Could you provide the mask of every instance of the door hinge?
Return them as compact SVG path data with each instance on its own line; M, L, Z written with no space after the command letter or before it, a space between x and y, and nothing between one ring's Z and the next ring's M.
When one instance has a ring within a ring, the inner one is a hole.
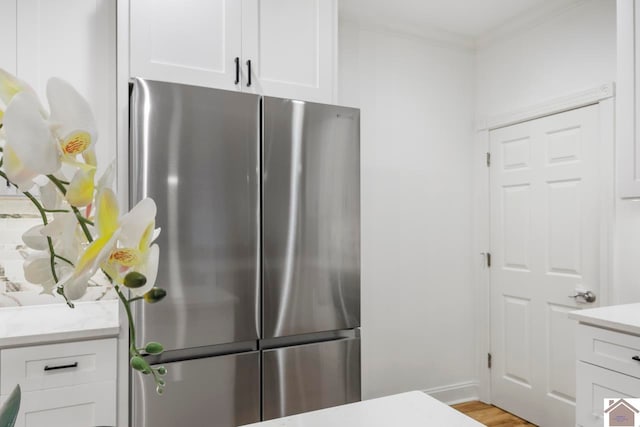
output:
M491 163L491 156L490 152L487 152L486 155L486 166L489 167L490 167Z
M486 257L487 263L487 267L490 268L491 266L491 253L487 252Z
M491 353L488 353L487 356L487 365L490 370L492 367L492 357Z

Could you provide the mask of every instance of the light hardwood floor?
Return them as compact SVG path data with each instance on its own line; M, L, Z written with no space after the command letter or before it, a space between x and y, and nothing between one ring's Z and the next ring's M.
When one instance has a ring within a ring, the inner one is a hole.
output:
M527 426L532 427L536 426L519 418L514 415L492 405L490 405L477 401L472 401L451 406L455 409L480 422L489 427L523 427Z

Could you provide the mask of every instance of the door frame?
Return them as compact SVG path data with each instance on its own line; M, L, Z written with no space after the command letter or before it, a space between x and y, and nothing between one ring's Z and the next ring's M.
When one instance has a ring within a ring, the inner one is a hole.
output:
M473 241L471 259L473 260L474 298L478 301L475 326L477 371L478 375L478 396L481 401L491 403L491 374L487 361L488 355L491 351L491 307L490 300L491 290L490 269L487 265L485 253L490 252L490 170L487 166L487 154L490 150L490 131L512 125L595 104L599 105L599 122L600 142L598 154L601 161L599 170L600 194L599 208L600 212L600 295L598 295L601 305L607 305L612 301L613 263L613 252L615 215L615 83L605 83L594 88L558 98L551 99L545 102L481 120L476 129L474 140L473 159Z

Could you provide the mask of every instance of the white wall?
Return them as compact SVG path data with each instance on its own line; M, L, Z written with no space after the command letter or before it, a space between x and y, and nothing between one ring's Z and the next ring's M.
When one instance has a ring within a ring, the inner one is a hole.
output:
M339 43L340 103L361 108L362 210L362 275L363 399L410 390L429 390L476 380L474 364L473 301L469 291L471 284L471 155L474 69L472 52L439 46L414 37L362 29L350 22L341 22ZM440 397L459 397L456 393L444 395Z
M542 23L512 34L505 34L486 46L482 46L477 50L476 109L479 118L509 112L520 107L525 107L607 83L615 80L616 58L616 24L614 0L586 0L571 9L567 9L557 15L544 19Z
M615 0L587 0L576 7L549 19L542 24L479 49L477 53L477 88L476 111L478 119L515 110L564 95L595 87L603 83L616 81L616 19ZM640 301L640 203L617 199L615 203L615 217L613 282L610 287L610 303L624 303Z

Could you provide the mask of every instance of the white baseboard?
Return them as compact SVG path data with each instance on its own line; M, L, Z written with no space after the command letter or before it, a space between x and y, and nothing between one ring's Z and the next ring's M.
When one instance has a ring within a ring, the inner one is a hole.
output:
M423 390L423 392L446 404L451 405L468 401L479 400L479 383L471 380L470 382L466 382L439 387L432 388L427 390Z

